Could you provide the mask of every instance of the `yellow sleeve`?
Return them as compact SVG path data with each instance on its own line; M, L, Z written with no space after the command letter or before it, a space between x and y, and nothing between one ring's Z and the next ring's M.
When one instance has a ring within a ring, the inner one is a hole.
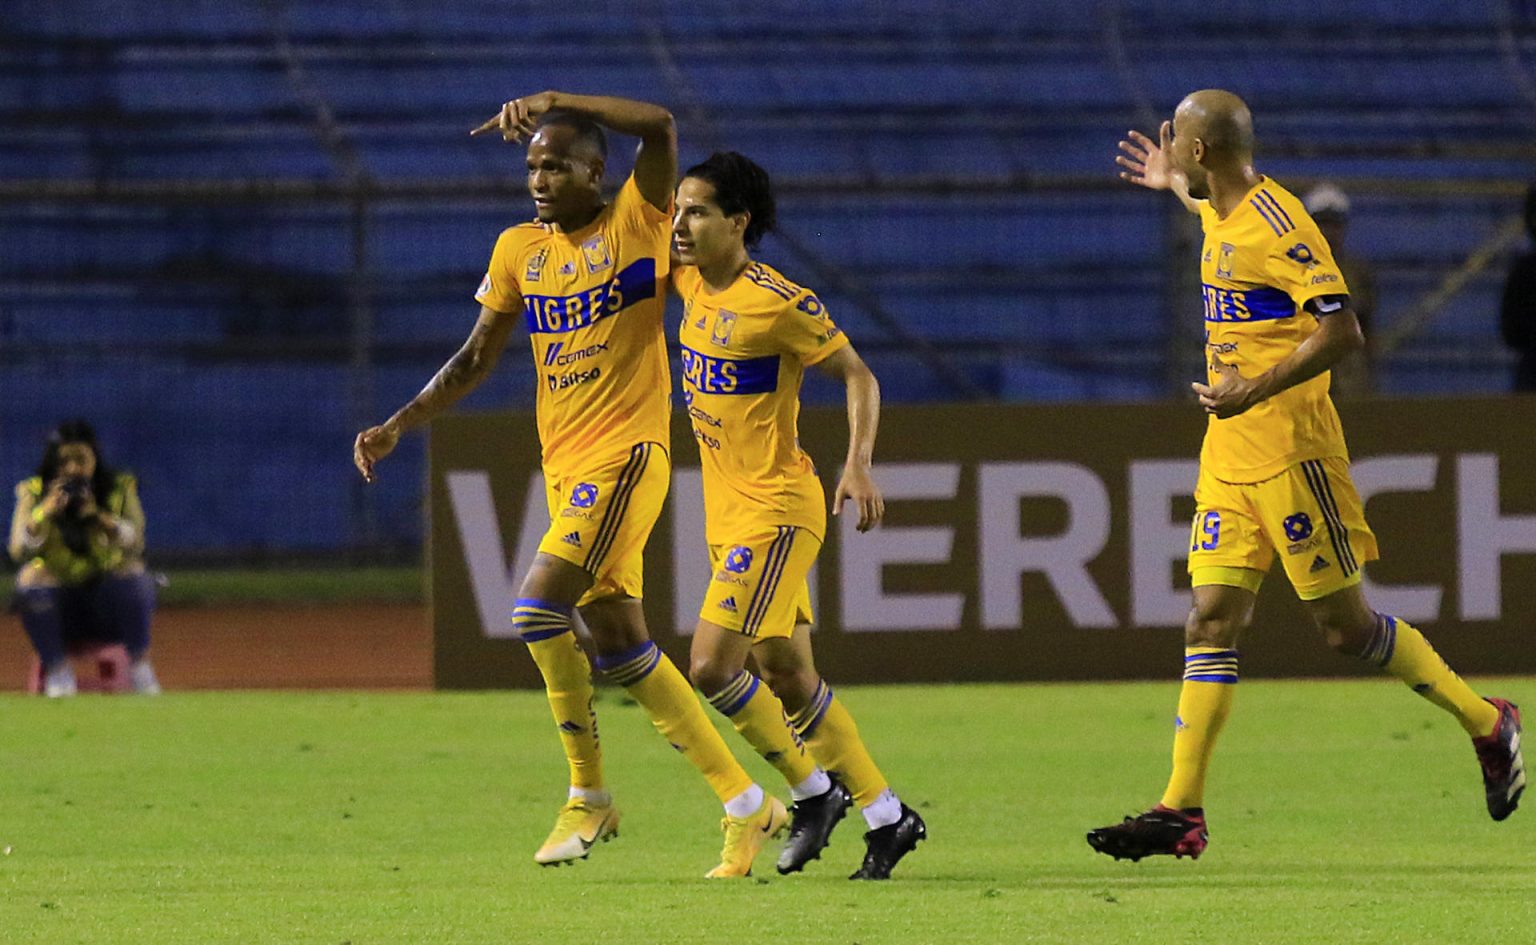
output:
M672 216L672 205L670 199L667 209L659 209L649 202L641 193L632 173L626 180L615 199L615 219L619 225L628 229L650 229L661 223L670 227Z
M135 554L143 551L145 532L145 516L137 490L137 481L134 475L122 472L118 477L117 487L110 503L114 506L110 511L115 515L131 524L134 530L134 539L124 550Z
M1269 284L1287 293L1299 308L1314 298L1326 295L1347 295L1349 290L1330 248L1314 221L1299 207L1288 209L1292 217L1301 216L1296 227L1275 240L1266 259L1265 272Z
M509 228L501 233L495 245L488 269L474 297L481 304L493 310L507 314L520 313L524 307L516 278L519 251L525 243L516 228Z
M27 541L27 527L31 522L38 498L29 487L30 480L23 480L15 489L16 504L13 513L7 549L13 563L20 565L29 555L29 545L34 544Z
M658 209L642 195L632 174L625 182L614 201L613 227L627 238L635 240L639 250L636 256L653 258L656 262L656 270L658 277L668 274L671 269L671 245L672 205L670 199L667 210Z
M787 304L774 326L777 339L787 351L791 352L806 364L815 364L849 344L849 339L832 321L825 307L810 290L801 290L800 294Z

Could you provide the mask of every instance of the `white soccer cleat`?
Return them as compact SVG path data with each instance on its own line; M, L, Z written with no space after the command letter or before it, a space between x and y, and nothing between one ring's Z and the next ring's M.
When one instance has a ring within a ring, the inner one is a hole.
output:
M43 692L45 696L49 698L71 697L77 694L77 681L71 665L65 660L47 671L44 678Z
M147 659L141 659L131 664L129 671L130 688L134 693L144 695L159 695L162 691L153 667Z

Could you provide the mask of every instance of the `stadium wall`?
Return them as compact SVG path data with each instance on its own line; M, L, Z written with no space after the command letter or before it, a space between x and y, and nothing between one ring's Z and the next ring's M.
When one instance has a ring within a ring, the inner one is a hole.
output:
M1190 405L896 406L883 416L877 472L889 509L882 529L859 536L852 518L832 519L813 583L818 663L829 678L850 682L1165 678L1180 665L1189 582L1184 570L1203 416ZM1465 672L1536 672L1531 615L1536 612L1536 465L1530 461L1529 433L1536 428L1536 398L1359 401L1340 407L1354 456L1354 473L1384 557L1366 570L1372 604L1424 627L1446 658ZM435 683L443 689L538 685L537 671L510 630L508 618L518 582L548 524L532 414L520 412L450 416L434 423L429 442L430 516L428 544ZM647 550L646 605L652 633L675 658L683 657L710 574L704 541L700 476L686 416L674 418L673 491ZM1243 643L1246 676L1360 675L1362 667L1329 651L1310 627L1282 574L1266 581L1254 627ZM831 492L847 437L843 411L808 408L801 416L801 439Z

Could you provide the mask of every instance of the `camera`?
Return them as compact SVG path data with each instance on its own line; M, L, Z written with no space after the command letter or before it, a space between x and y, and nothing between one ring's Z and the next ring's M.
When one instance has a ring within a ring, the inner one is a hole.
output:
M91 491L91 481L85 477L75 476L63 480L60 486L60 491L67 499L64 509L67 514L77 517Z

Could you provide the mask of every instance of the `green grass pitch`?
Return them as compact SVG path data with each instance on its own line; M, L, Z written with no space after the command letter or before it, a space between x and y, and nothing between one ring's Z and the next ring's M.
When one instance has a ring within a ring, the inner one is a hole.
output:
M600 715L610 781L624 816L620 837L573 868L541 870L530 861L564 795L564 767L541 694L168 694L161 698L0 699L0 941L13 945L88 943L353 943L786 943L817 945L936 943L1220 943L1224 945L1536 942L1536 799L1502 825L1486 818L1474 755L1455 723L1393 682L1244 682L1219 751L1207 802L1214 839L1202 861L1113 862L1089 851L1082 834L1156 800L1166 774L1177 682L1158 684L852 688L841 692L894 785L929 821L930 837L884 885L847 882L862 853L862 824L853 813L808 873L779 878L766 850L754 879L720 883L701 879L719 851L718 808L700 778L655 735L641 711L612 689L601 693ZM1536 679L1479 680L1479 688L1536 707ZM783 796L772 770L753 757L748 767Z

